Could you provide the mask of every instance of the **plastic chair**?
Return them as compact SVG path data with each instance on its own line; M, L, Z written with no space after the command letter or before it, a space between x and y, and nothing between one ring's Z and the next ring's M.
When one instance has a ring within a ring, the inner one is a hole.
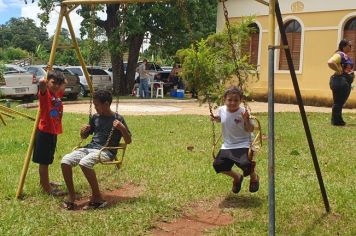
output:
M160 97L163 98L164 98L164 95L163 86L161 86L157 88L156 91L156 98Z

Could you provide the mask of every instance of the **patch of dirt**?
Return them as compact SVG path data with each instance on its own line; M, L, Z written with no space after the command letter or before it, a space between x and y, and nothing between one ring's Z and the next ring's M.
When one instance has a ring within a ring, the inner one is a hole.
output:
M130 183L123 185L121 188L102 192L103 196L103 197L108 204L105 208L107 208L115 205L121 202L132 200L138 197L143 194L144 190L145 190L143 186L139 186L131 183ZM75 202L76 205L75 210L78 211L83 210L83 207L87 205L89 203L90 197L84 197L82 198L81 198Z
M151 235L161 236L163 235L167 236L172 235L178 236L179 235L185 235L194 236L203 235L204 231L208 229L212 229L231 224L234 222L234 219L229 213L223 212L220 206L220 199L213 202L199 202L189 207L184 213L182 217L175 220L171 222L162 222L158 223L155 230L151 231Z

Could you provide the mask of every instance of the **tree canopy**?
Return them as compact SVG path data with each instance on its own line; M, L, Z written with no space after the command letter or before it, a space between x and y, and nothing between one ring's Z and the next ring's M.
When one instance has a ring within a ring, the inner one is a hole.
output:
M255 66L248 63L249 61L248 55L244 52L243 47L249 39L251 33L254 29L248 26L252 23L252 18L248 18L237 24L233 24L230 32L225 29L223 32L213 34L188 48L177 51L177 56L181 59L182 65L182 75L189 87L194 88L198 91L201 102L210 102L219 105L224 100L222 99L223 91L229 86L236 86L242 89L245 96L249 96L249 85L253 82L253 78L258 79L258 74ZM228 42L230 34L236 44L232 45ZM232 50L231 46L236 49ZM232 55L235 50L236 54Z
M10 20L0 27L0 47L5 48L9 47L20 48L29 52L34 53L38 45L41 44L48 48L50 47L50 43L48 39L48 34L44 28L38 27L36 26L34 20L27 18L22 17L18 18L11 18Z
M151 39L151 51L158 52L164 57L173 56L178 49L186 47L194 40L198 40L214 32L216 23L216 12L217 0L171 0L171 1L141 4L113 4L89 6L83 6L76 11L83 17L81 33L81 36L89 35L90 29L97 28L96 31L104 30L107 40L112 63L114 82L114 92L119 94L119 87L122 93L128 93L133 85L136 65L139 55L141 46L146 35L150 35ZM49 22L49 14L53 9L58 0L41 0L37 3L43 11L40 15L43 25ZM123 60L123 54L128 52L128 59L127 74L124 73ZM106 13L106 19L98 18L93 12L102 11Z

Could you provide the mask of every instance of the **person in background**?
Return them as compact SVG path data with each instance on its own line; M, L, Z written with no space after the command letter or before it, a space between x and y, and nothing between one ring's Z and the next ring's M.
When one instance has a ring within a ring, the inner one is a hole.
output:
M351 42L344 39L339 42L338 50L334 54L328 61L328 67L336 72L331 76L329 84L332 91L333 97L333 104L332 109L331 124L337 126L343 126L347 123L343 120L342 113L342 109L348 98L350 94L351 90L351 85L354 79L354 63L347 53L350 53L352 48Z
M184 89L184 84L182 78L180 77L180 73L181 69L180 64L176 63L173 67L169 76L169 79L168 79L173 85L175 89Z
M137 67L136 72L140 73L139 74L140 80L139 89L140 97L143 98L148 98L150 97L149 90L149 73L147 70L147 59L144 59L142 63Z

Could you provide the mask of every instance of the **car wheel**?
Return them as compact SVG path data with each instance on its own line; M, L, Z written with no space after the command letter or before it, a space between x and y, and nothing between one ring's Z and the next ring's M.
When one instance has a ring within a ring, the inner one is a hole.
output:
M36 96L33 95L27 95L23 97L23 101L26 102L30 103L34 101L34 97Z
M80 91L79 95L83 97L86 97L88 94L83 85L80 86Z

